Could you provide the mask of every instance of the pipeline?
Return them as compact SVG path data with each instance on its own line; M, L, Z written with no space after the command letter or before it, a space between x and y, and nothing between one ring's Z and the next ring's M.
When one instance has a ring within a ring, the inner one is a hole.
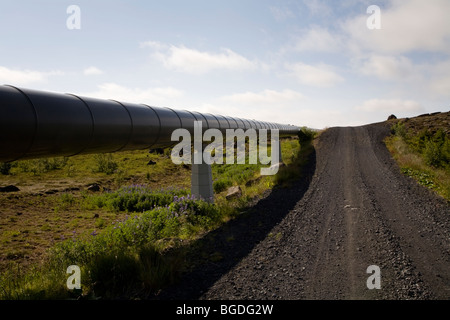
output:
M194 121L202 121L204 129L216 128L225 133L225 129L279 129L279 137L296 135L300 128L296 126L225 116L138 104L84 97L70 94L53 93L5 85L0 87L0 162L8 162L17 160L61 156L69 157L80 154L119 152L117 151L151 149L169 147L177 143L171 140L171 133L178 128L185 128L193 134Z

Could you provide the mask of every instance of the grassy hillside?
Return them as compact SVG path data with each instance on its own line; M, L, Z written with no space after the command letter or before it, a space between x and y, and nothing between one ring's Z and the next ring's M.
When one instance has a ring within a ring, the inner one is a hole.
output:
M442 113L428 114L413 118L390 120L392 124L392 135L385 141L388 148L399 165L403 173L417 180L420 184L433 190L441 196L450 201L450 112Z

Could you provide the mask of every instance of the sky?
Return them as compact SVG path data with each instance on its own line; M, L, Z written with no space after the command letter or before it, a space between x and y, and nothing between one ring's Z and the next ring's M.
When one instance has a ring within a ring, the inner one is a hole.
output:
M450 0L348 0L336 1L314 0L203 0L130 1L82 0L0 0L0 83L19 87L145 104L182 110L196 111L321 129L336 126L357 126L386 120L391 113L402 119L426 113L450 111Z

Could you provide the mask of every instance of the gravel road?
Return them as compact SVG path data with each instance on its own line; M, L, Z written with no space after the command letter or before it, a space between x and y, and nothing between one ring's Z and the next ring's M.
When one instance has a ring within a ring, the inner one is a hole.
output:
M402 175L382 141L390 131L386 122L359 127L330 128L320 136L308 167L303 178L290 188L275 189L256 204L252 210L208 235L197 244L201 252L211 258L185 275L179 284L160 293L160 299L321 299L450 299L450 207L448 203L409 178ZM367 283L372 274L366 271L372 265L379 267L381 289L369 289Z

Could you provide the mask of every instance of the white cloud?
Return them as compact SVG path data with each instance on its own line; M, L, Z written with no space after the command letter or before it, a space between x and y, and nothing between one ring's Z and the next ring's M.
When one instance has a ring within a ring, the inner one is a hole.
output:
M183 95L183 92L172 87L141 88L130 88L114 83L106 83L99 85L96 91L84 93L79 95L102 99L110 99L125 102L143 104L147 104L155 106L163 106L171 103Z
M148 41L140 44L141 47L148 47L154 50L153 57L162 62L167 69L192 74L204 74L214 70L248 70L257 69L258 63L250 60L242 56L227 48L222 49L220 53L214 53L196 50L183 46L165 45L158 42Z
M155 41L144 41L139 44L140 48L150 48L156 50L161 50L167 48L167 46L159 42Z
M343 49L343 40L341 35L335 34L332 33L325 28L318 26L313 26L302 33L295 41L294 50L299 51L305 51L328 52L335 52L339 51Z
M295 120L292 116L293 111L298 110L300 105L304 104L306 97L302 94L296 91L288 89L281 90L281 91L267 89L259 92L252 92L250 91L222 96L200 105L195 111L232 116L263 121L283 123L290 123L294 124Z
M382 112L387 114L396 113L405 113L412 114L421 112L425 111L421 104L415 101L411 100L392 99L388 100L378 99L373 99L366 101L360 105L355 107L355 110L359 111L370 112Z
M391 56L373 55L363 62L362 66L360 66L360 70L363 74L368 75L374 75L383 80L399 80L403 81L417 77L420 66L414 65L412 61L406 57L402 56L397 57Z
M17 85L26 85L46 82L50 76L54 76L63 75L62 71L55 71L45 72L33 70L23 70L11 69L6 67L0 66L0 82L3 82L4 84Z
M299 62L292 64L286 64L286 69L291 70L291 75L297 78L300 83L307 85L319 87L331 87L343 81L343 78L333 71L333 67L325 64L321 64L314 66Z
M416 94L419 93L424 97L432 98L441 97L450 97L450 60L427 62L418 63L411 59L403 56L397 56L373 55L366 59L357 59L354 68L357 72L367 76L374 76L380 80L392 82L396 88L403 88L408 92Z
M303 31L296 41L295 50L306 51L333 52L339 51L345 53L355 55L363 55L367 53L383 55L399 55L415 52L433 52L450 53L450 20L447 15L450 10L450 0L431 0L427 1L419 0L391 0L388 7L381 7L381 30L371 30L367 28L367 20L371 16L364 11L358 16L343 20L333 17L336 21L332 30L320 26L314 25ZM312 14L330 14L329 7L319 1L305 2Z
M337 18L332 26L328 24L312 25L301 31L290 45L284 47L283 55L293 54L297 51L304 52L320 52L337 54L336 59L347 59L347 66L341 63L339 69L348 67L357 73L367 76L369 80L374 79L390 82L390 94L395 97L421 99L439 99L431 103L440 103L444 99L450 96L450 63L448 59L450 52L450 20L447 15L450 10L450 0L432 0L428 1L416 0L387 0L385 6L381 5L381 30L368 30L367 21L370 15L363 10L356 16L349 18ZM293 73L302 84L332 86L343 80L330 65L326 68L307 62L313 66L307 66L303 64L291 64ZM313 7L321 2L309 4ZM360 7L365 5L360 3Z
M84 75L99 75L103 74L103 71L97 68L98 67L91 66L83 70Z
M288 106L299 102L305 98L301 93L288 89L281 91L270 90L266 90L257 93L253 92L249 92L234 94L227 96L221 98L221 100L242 106L262 108L263 107L281 108L284 106Z
M450 1L446 0L431 0L427 1L419 0L392 0L390 7L381 10L381 30L369 30L366 26L367 18L370 16L366 14L347 20L341 24L342 30L347 34L349 43L347 47L356 50L368 50L375 53L402 54L417 51L440 52L450 53L450 20L447 15L450 11Z
M170 49L170 55L164 59L164 63L168 68L184 72L197 74L206 73L215 69L230 69L234 70L249 69L253 69L256 65L247 59L237 54L229 49L224 49L223 52L218 54L198 51L184 47L178 47L172 46Z

